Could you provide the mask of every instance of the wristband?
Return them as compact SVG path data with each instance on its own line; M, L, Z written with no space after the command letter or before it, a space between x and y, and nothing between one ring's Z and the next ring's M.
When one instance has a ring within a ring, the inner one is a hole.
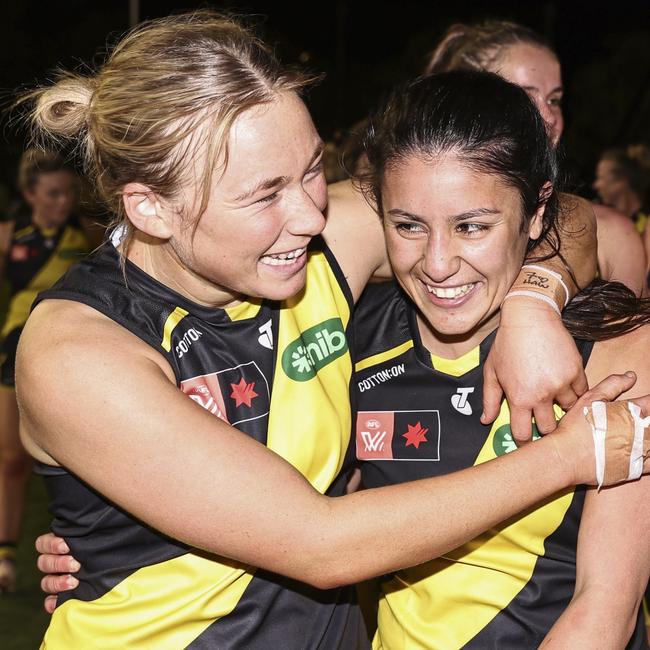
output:
M558 314L568 304L570 297L569 291L561 275L556 272L534 264L525 264L522 268L513 285L505 297L504 301L510 297L519 296L529 297L541 300L552 306Z
M641 418L641 408L632 402L622 401L608 403L596 400L590 407L585 407L583 411L591 427L595 446L596 476L598 488L625 481L637 479L642 475L644 459L650 451L650 417Z

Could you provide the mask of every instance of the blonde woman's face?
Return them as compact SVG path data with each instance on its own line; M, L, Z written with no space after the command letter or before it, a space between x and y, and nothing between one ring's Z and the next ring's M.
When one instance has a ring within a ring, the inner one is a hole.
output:
M509 81L523 88L527 92L537 108L545 122L550 139L554 147L558 144L564 125L561 105L563 94L561 71L560 64L556 56L548 48L522 43L510 47L506 50L493 71Z
M303 103L295 94L284 94L271 104L255 107L241 115L234 123L229 136L229 160L224 174L216 170L207 209L201 216L194 231L180 223L172 242L177 254L187 268L205 281L222 288L236 301L241 295L281 300L296 294L304 285L306 273L307 247L313 237L321 233L325 224L323 213L327 198L322 159L323 144Z

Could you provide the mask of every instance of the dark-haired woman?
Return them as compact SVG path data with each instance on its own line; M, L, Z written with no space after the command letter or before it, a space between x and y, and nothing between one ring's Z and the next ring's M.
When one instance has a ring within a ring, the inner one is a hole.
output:
M19 167L18 184L29 212L0 225L0 276L9 283L10 293L7 313L0 337L2 341L0 372L0 593L15 591L15 550L20 531L24 506L26 482L31 468L31 460L19 441L18 414L15 393L15 361L17 344L32 303L38 293L52 286L76 260L88 251L87 241L81 229L69 221L74 206L76 193L76 176L70 167L59 157L51 153L29 150L22 155Z
M491 427L480 422L483 365L500 323L500 306L519 292L509 290L525 255L542 240L557 237L556 163L539 114L523 90L489 73L455 72L425 77L397 90L370 123L366 150L372 171L365 181L380 210L396 284L369 286L356 311L358 411L356 424L357 450L365 486L374 488L446 474L514 452L507 402ZM650 568L647 540L650 535L650 481L646 480L599 492L583 487L560 491L551 498L430 562L392 574L383 581L374 647L395 650L420 648L450 650L457 648L624 648L647 648L642 620L637 615ZM621 368L633 368L640 378L635 390L650 389L650 369L643 363L650 341L650 303L636 299L623 285L602 283L589 289L565 309L564 320L577 338L590 384ZM531 263L523 268L536 280L547 274ZM497 490L510 490L507 479ZM531 486L540 478L531 474Z

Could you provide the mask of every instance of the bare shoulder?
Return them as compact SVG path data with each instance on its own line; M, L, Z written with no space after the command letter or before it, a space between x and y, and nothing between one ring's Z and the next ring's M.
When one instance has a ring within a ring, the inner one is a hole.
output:
M645 325L631 332L608 340L595 343L586 370L587 377L591 386L613 373L622 373L632 369L637 375L637 382L631 390L629 395L640 395L650 392L650 366L647 362L647 356L650 349L650 325Z
M16 363L16 390L21 416L21 431L25 444L32 455L44 462L54 462L47 450L47 437L55 431L54 423L64 420L68 422L90 416L85 407L87 399L82 402L80 395L88 395L95 391L109 399L114 390L116 381L120 381L141 366L156 367L159 375L173 383L173 373L164 358L130 332L96 310L77 302L62 300L48 300L39 304L30 315L20 339Z
M592 204L585 199L576 195L564 193L559 193L559 209L563 230L568 230L571 234L592 233L595 235L596 229L596 220Z
M386 253L383 231L380 218L365 198L362 192L348 180L328 186L327 225L323 233L328 245L332 250L345 274L354 296L358 297L370 278L387 278L391 275Z
M599 233L604 232L610 234L635 235L638 239L638 234L632 220L628 218L620 212L612 208L598 204L593 204L594 213L596 217Z

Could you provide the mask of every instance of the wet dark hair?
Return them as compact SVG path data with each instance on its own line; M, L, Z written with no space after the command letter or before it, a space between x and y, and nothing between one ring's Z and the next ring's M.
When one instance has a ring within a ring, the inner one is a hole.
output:
M528 257L528 261L541 261L559 254L560 234L558 230L557 159L547 136L544 123L536 108L524 90L493 73L474 71L451 71L417 78L394 89L377 112L372 115L363 140L370 168L355 179L363 192L382 215L382 184L386 171L413 157L432 161L444 154L456 155L461 162L477 172L494 175L517 191L521 199L523 232L539 207L545 205L541 236L528 242L529 253L543 240L552 251L543 257ZM650 300L640 300L624 285L599 281L589 286L564 310L565 325L573 336L590 340L601 340L614 337L650 322Z
M372 116L364 138L364 145L371 169L357 180L382 213L381 186L386 170L411 156L432 159L444 154L455 154L470 168L478 172L496 175L520 194L522 208L522 233L540 205L546 204L540 239L529 241L529 252L543 239L550 242L555 253L559 250L559 235L556 228L558 197L555 189L558 173L555 153L549 144L543 120L525 91L492 73L472 71L455 71L421 77L396 88L381 108ZM547 190L543 188L549 181L552 187Z

